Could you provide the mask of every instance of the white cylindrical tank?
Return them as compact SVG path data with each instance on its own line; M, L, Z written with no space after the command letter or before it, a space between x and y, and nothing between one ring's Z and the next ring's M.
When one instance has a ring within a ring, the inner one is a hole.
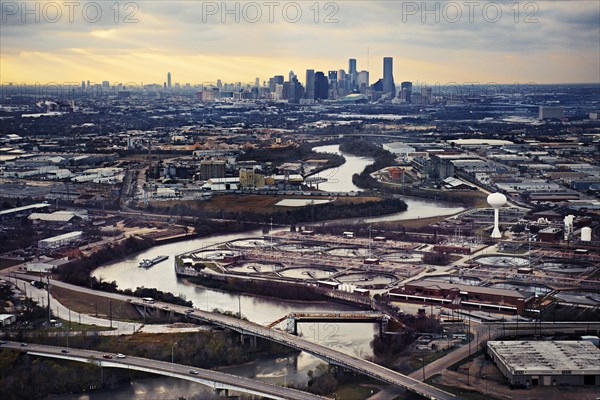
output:
M592 240L592 229L589 227L585 227L581 229L581 241L586 241L588 242Z

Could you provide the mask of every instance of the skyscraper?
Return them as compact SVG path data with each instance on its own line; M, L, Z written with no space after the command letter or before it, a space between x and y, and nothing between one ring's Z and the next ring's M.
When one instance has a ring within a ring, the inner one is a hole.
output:
M315 98L315 71L312 69L307 69L306 72L306 81L305 98L308 99L314 100Z
M170 88L171 88L171 83L172 85L171 78L171 74L172 73L168 72L167 77L167 87Z
M393 75L393 57L384 57L383 62L383 92L391 94L392 98L396 96L395 85Z
M348 84L347 90L348 89L349 91L353 91L356 89L357 85L358 77L356 59L349 59L349 70L348 74L349 76L347 80Z
M343 96L347 93L347 86L348 88L347 79L347 75L343 69L339 69L337 74L338 78L338 95Z
M365 94L369 85L369 72L365 70L359 72L358 77L358 88L360 92L360 93Z
M289 93L288 95L290 104L291 103L299 103L301 98L302 98L304 93L302 85L300 83L295 75L294 76L290 82Z
M315 99L326 99L329 97L329 93L328 88L329 88L328 79L322 71L316 72L314 77L315 83Z
M349 73L352 74L353 72L357 72L357 68L356 59L349 59Z
M411 103L412 101L412 82L406 81L401 83L401 90L399 94L400 99L402 103Z

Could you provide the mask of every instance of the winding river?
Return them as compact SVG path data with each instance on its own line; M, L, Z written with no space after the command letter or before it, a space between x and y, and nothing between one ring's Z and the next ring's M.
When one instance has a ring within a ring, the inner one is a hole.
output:
M120 288L153 287L182 296L193 302L195 307L205 310L220 309L237 313L240 306L242 314L252 321L263 324L269 323L292 312L329 311L352 310L352 307L330 302L311 303L279 300L248 295L238 295L189 285L177 278L173 266L173 255L244 237L260 236L262 232L258 231L219 235L158 246L99 268L92 274L98 278L116 282ZM299 324L299 330L304 337L351 354L363 357L373 356L370 342L378 329L376 324L311 324ZM306 384L308 371L315 368L322 361L305 353L301 353L293 358L276 358L262 359L245 365L226 368L227 372L279 384L286 382ZM58 399L90 399L101 400L161 398L161 393L168 393L170 398L177 393L198 392L202 386L187 382L183 383L173 379L163 378L153 378L133 382L131 386L94 394L62 396ZM342 166L322 171L319 176L327 178L327 182L320 185L321 190L340 192L361 191L352 182L352 175L361 172L374 159L341 153L338 145L316 146L315 151L342 154L347 160ZM391 221L450 215L465 209L452 204L417 198L405 197L408 211L380 217L364 218L364 222ZM169 259L150 268L138 268L139 260L153 258L159 255L170 255Z

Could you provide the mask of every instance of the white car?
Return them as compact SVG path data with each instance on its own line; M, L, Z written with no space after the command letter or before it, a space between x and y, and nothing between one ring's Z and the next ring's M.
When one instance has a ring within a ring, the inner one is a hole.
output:
M118 358L122 358L120 359L126 358L126 355L122 354L123 353L119 353L115 356Z

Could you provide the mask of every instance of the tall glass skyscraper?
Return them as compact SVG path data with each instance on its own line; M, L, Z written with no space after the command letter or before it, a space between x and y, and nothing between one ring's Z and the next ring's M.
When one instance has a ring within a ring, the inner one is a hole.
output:
M351 91L355 90L357 86L358 78L357 66L356 59L349 59L349 64L348 81L347 79L348 85L348 90Z
M395 85L393 75L393 57L384 57L383 62L383 92L391 94L392 98L396 96Z
M305 92L306 96L305 95L306 99L310 99L314 100L315 98L315 71L312 69L307 69L306 72L306 88Z

